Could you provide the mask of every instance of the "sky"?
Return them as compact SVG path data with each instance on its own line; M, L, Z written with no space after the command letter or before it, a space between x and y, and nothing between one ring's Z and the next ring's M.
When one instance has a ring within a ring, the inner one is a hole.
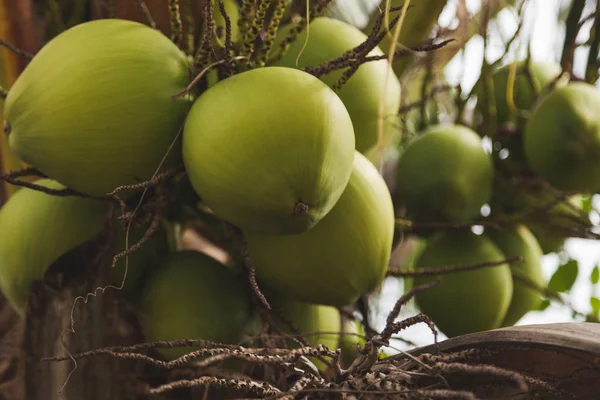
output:
M521 43L516 43L513 49L515 57L522 58L526 55L528 40L530 44L532 59L539 61L559 61L565 30L557 23L559 12L570 2L565 0L529 0L525 12ZM600 297L600 290L593 289L589 283L589 277L594 266L600 263L600 245L597 241L578 239L570 239L566 242L565 250L568 255L579 262L579 275L568 299L577 310L587 312L591 309L589 302L591 291L595 290L594 295ZM450 84L461 84L464 90L469 91L478 78L482 63L483 39L479 36L474 36L467 45L463 53L456 56L448 65L444 74ZM510 38L517 28L518 18L512 11L504 10L498 16L496 24L491 27L490 44L486 54L488 61L493 62L504 52L503 38ZM403 292L403 284L396 279L388 278L384 283L375 320L376 328L382 329L385 324L385 318L398 298ZM530 312L517 323L517 325L573 321L572 313L568 307L554 303L543 312ZM360 9L368 3L379 2L376 0L337 0L345 20L358 26L365 25L364 15ZM420 324L407 329L400 336L418 345L425 345L433 343L433 337L426 325ZM545 277L549 280L561 261L556 253L544 256L542 264ZM446 26L452 23L458 0L450 0L439 19L440 25ZM582 48L575 52L574 72L579 75L583 74L588 53ZM471 13L476 13L481 4L481 0L466 0L467 6ZM588 40L591 21L582 27L578 42ZM400 318L409 317L418 312L410 303L400 314ZM396 340L390 346L392 351L406 350L411 346ZM600 209L600 197L594 197L595 208ZM591 219L596 223L600 222L600 215L594 213ZM594 9L588 3L584 16ZM441 334L440 339L446 338Z

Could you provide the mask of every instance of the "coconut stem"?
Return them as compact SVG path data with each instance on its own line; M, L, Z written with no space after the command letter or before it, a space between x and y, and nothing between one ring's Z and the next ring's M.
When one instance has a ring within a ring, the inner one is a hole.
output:
M171 29L171 40L180 48L182 44L182 23L180 11L179 0L169 0L170 27Z
M286 9L288 1L286 0L278 0L272 17L270 21L269 25L267 29L267 34L262 47L261 52L259 59L258 65L261 67L265 66L266 64L278 31L280 24L282 18Z
M227 13L223 0L218 0L218 4L219 10L225 22L225 45L224 52L227 57L231 57L233 53L232 24L231 19ZM224 64L220 71L220 78L223 79L227 77L232 75L234 72L235 65L232 60L232 62Z
M0 46L6 48L14 53L19 56L25 58L29 60L33 58L33 55L24 51L21 50L15 46L1 39L0 40Z
M243 0L242 5L239 12L238 25L240 34L249 30L248 26L255 3L256 0Z
M183 49L186 54L193 54L195 44L194 37L194 19L191 4L191 0L181 0L181 14L183 22Z
M294 215L298 216L308 214L311 209L312 208L308 205L300 201L295 204L294 213Z
M600 2L598 2L593 24L590 30L590 36L592 39L588 56L587 65L585 74L585 78L586 82L593 84L597 81L599 76L598 71L598 57L600 45Z
M242 55L250 57L254 53L255 43L258 36L263 27L267 11L271 3L271 0L261 0L252 23L251 27L247 30L244 38L242 51ZM252 61L251 66L253 66L256 64Z
M139 10L146 20L146 21L151 28L156 29L157 29L157 26L144 0L136 0L136 4Z
M197 68L203 67L209 63L210 57L213 50L212 41L212 34L214 30L214 16L213 14L214 10L212 1L205 1L203 13L202 36L202 41L194 60L194 66Z

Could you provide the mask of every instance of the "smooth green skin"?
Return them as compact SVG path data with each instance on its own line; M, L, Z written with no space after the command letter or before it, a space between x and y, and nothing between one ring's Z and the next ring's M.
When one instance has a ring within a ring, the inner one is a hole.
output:
M192 251L183 251L172 254L162 262L160 266L145 285L140 306L142 327L147 341L166 341L182 339L201 339L230 344L236 343L241 337L245 329L252 321L252 302L249 294L242 282L231 270L203 253ZM184 348L160 349L160 353L167 359L174 359L196 349Z
M275 303L277 307L293 324L308 342L310 346L314 347L320 344L326 346L330 350L334 351L338 348L340 339L339 333L341 325L341 317L339 312L336 308L328 306L308 303L286 299L278 298ZM308 357L321 371L327 368L325 364L317 358ZM293 333L289 327L282 322L280 326L284 331L291 334ZM298 348L299 344L289 339L288 344L290 348ZM338 332L337 334L325 333L326 332Z
M295 69L280 67L264 67L244 72L219 82L202 94L194 104L186 121L183 137L183 158L191 183L198 194L216 215L250 233L275 234L289 234L305 232L311 228L331 210L340 197L349 180L354 154L354 138L351 120L341 100L332 90L312 75ZM298 202L308 205L311 209L306 213L295 212ZM233 114L226 114L224 110L234 110Z
M517 109L526 111L531 109L534 103L535 97L535 93L540 94L561 72L560 64L543 62L532 61L528 64L524 60L517 63L517 71L513 88L513 101ZM517 120L508 105L507 98L508 75L512 64L507 64L497 70L493 75L493 88L497 117L497 121L499 124ZM531 76L532 81L535 86L534 91L527 75L527 70ZM522 118L520 122L521 125L526 121Z
M357 346L364 346L366 341L365 338L358 335L365 335L362 331L362 326L359 321L345 320L343 323L343 329L340 338L339 346L341 350L341 359L343 368L348 368L360 354Z
M516 227L502 232L494 230L490 230L486 233L502 252L506 257L521 256L525 258L525 262L510 263L511 270L522 274L538 285L544 287L546 283L544 279L541 263L541 259L543 255L541 247L533 233L524 225L520 225ZM511 302L506 315L501 325L503 327L512 326L516 323L528 312L538 307L542 300L540 293L521 281L515 279L513 282L513 293Z
M543 226L544 222L552 221L554 218L559 223L564 223L570 215L577 215L573 209L564 203L560 203L551 208L544 217L541 225L533 221L528 224L531 231L534 235L539 243L544 254L554 253L560 250L568 237L564 233L556 232ZM581 194L575 194L577 195L570 196L568 200L574 207L579 208L581 204ZM547 197L540 205L548 204L555 199L552 197Z
M414 287L430 282L440 280L440 286L417 294L415 298L417 305L424 314L428 315L446 336L451 337L500 327L509 307L513 292L513 283L509 264L436 276L415 278ZM446 266L478 264L482 262L499 261L506 258L499 248L487 237L476 235L470 232L454 232L446 231L432 238L416 263L416 268L434 269Z
M448 0L421 0L411 2L410 7L405 16L397 42L396 50L401 50L406 47L410 47L418 45L427 40L431 32ZM402 76L406 69L416 57L406 56L395 58L392 65L397 76ZM371 34L375 23L381 14L379 9L383 12L386 6L386 0L379 1L379 7L374 9L368 25L364 30L366 34ZM379 47L388 55L392 42L394 28L380 42ZM404 6L404 0L390 0L390 9ZM402 12L402 8L401 10L389 14L389 22L396 16L400 16ZM382 25L381 32L384 29Z
M419 137L408 144L398 163L397 178L397 191L399 200L407 206L408 213L417 221L438 221L465 222L479 215L481 207L491 198L493 183L493 166L491 157L483 149L480 136L469 128L457 125L435 125L428 128Z
M352 174L343 195L330 213L310 231L297 235L274 236L246 234L249 253L261 282L276 293L307 302L335 306L342 306L354 303L360 296L376 288L384 278L391 254L394 225L394 215L391 197L385 182L375 167L364 156L356 152Z
M378 139L378 118L379 106L386 77L388 75L385 91L384 128L384 138L388 138L395 132L399 132L397 114L400 105L401 91L400 84L392 69L387 65L387 60L381 60L362 64L351 79L337 92L344 103L352 119L356 140L356 149L363 153L375 146ZM316 17L309 26L309 38L305 48L307 30L303 31L291 45L286 53L276 64L283 66L302 68L308 66L314 67L334 59L361 44L366 40L367 36L357 28L344 22L325 17ZM328 85L333 86L343 74L345 70L341 68L319 78ZM287 37L292 26L282 27L278 36L282 40ZM370 52L369 56L383 55L382 50L377 47ZM301 53L297 65L296 60Z
M544 255L557 252L561 250L565 242L566 238L561 235L556 235L543 229L536 226L531 226L530 229L538 241Z
M33 189L21 188L8 200L0 210L0 290L15 311L23 318L32 283L41 281L49 267L62 256L86 241L91 239L101 231L108 212L108 204L94 199L78 197L62 197L49 195ZM45 179L34 182L50 189L64 189L65 187L52 180Z
M119 186L138 183L151 178L182 126L190 101L184 98L172 100L171 96L185 88L189 81L187 57L167 37L143 24L125 20L103 19L77 25L60 34L42 48L28 65L10 90L5 103L5 118L11 128L9 146L21 159L74 190L93 196L102 196ZM180 143L178 140L164 165L163 169L180 162Z
M547 181L559 190L577 192L594 192L600 189L600 112L600 92L592 85L576 82L564 87L556 89L542 100L532 114L527 124L524 137L525 154L534 173Z

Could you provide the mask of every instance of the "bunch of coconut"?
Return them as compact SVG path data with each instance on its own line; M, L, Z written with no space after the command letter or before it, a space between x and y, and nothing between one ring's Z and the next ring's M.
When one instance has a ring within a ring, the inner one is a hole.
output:
M540 261L543 254L558 250L573 227L583 231L592 225L579 203L580 196L598 191L600 160L600 120L596 111L600 106L600 94L596 88L586 83L560 81L561 66L528 60L504 66L494 72L491 86L478 88L478 114L485 120L493 119L496 129L491 135L493 150L491 154L484 150L481 134L463 125L436 125L428 127L404 149L399 161L397 178L398 198L415 227L441 227L425 237L426 245L413 267L424 273L412 282L418 284L439 280L439 287L416 295L416 303L448 337L511 325L540 305L542 292L545 286ZM490 219L494 225L483 223L482 206L491 207ZM479 224L486 225L483 234L460 228ZM513 262L515 255L522 259ZM464 270L460 266L474 266Z
M591 84L568 82L563 78L560 64L527 59L504 65L493 72L491 83L485 92L481 86L478 90L479 98L477 107L481 115L485 114L484 110L495 110L496 131L491 133L490 138L493 142L496 182L491 202L492 212L515 218L523 214L522 222L531 228L545 253L559 251L569 234L569 226L575 222L580 231L592 227L588 217L581 208L581 198L597 191L597 173L600 163L596 150L599 137L598 120L595 116L595 107L600 103L600 94Z
M376 167L362 154L376 146L378 105L384 91L389 114L395 114L400 104L400 85L385 60L363 64L338 93L332 89L342 73L337 70L318 78L300 69L335 59L367 39L357 28L322 16L311 21L309 41L304 34L298 36L277 64L246 70L218 82L199 94L184 91L194 77L189 57L160 32L138 23L114 18L83 23L56 36L37 53L10 90L4 105L4 132L14 154L49 178L36 183L52 189L71 189L82 196L61 197L27 188L19 189L0 211L0 290L23 315L33 282L41 280L53 263L85 241L95 238L106 224L114 189L147 181L157 174L182 163L202 206L221 221L233 225L244 234L248 255L255 269L260 286L312 344L321 343L334 350L339 344L339 335L320 335L318 331L342 332L342 322L337 307L348 306L380 286L388 266L394 229L394 212L388 189ZM141 281L132 283L138 292L142 327L148 340L203 339L221 343L238 343L257 329L257 319L247 280L239 267L225 264L198 251L176 251L170 250L139 258ZM165 358L177 358L183 352L173 349L162 351ZM281 27L282 41L290 27ZM383 54L375 47L371 55ZM147 244L144 249L161 247Z
M417 294L415 301L418 308L431 319L447 337L512 325L529 311L538 307L542 299L540 293L512 275L517 275L540 286L544 284L540 261L542 253L538 242L526 226L517 224L500 231L486 230L484 234L476 234L467 227L481 219L481 208L491 200L494 180L494 168L491 155L485 150L481 136L467 126L450 124L430 125L407 145L399 160L397 172L397 194L399 203L415 226L441 226L432 233L421 232L425 242L413 265L414 270L422 272L410 283L417 286L439 280L439 286ZM475 266L479 264L491 264L484 268L459 269L463 266ZM502 262L509 258L515 262Z

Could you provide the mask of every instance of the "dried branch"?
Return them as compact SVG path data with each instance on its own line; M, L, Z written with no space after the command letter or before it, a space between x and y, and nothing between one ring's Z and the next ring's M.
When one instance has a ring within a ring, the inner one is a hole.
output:
M17 55L24 58L29 60L33 59L34 55L24 51L9 43L5 41L0 39L0 46L4 47L11 51Z
M388 276L415 277L424 277L435 276L454 273L468 271L490 267L500 266L517 262L524 262L525 258L521 256L513 256L502 260L485 262L469 265L449 266L429 268L421 268L409 270L391 269L388 272Z
M157 27L156 23L151 14L144 0L136 0L136 4L139 11L143 16L149 26L153 29L157 29Z
M280 393L281 391L267 382L259 382L252 380L230 379L218 378L209 376L206 376L191 380L181 380L172 382L153 388L149 388L146 392L147 395L156 395L183 388L188 388L188 389L201 387L209 384L217 388L230 388L239 391L261 396L271 396Z

